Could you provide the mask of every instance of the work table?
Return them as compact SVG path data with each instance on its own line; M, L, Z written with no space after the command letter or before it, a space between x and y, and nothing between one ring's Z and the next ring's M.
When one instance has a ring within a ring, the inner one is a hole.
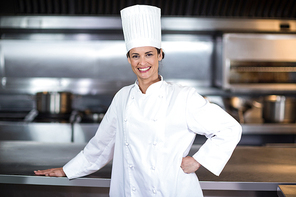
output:
M212 174L209 171L202 167L196 172L199 178L203 190L241 190L264 191L276 191L278 185L296 184L296 146L282 146L284 147L276 146L252 147L248 146L238 146L235 150L231 158L223 171L219 177ZM44 169L58 167L62 166L82 150L85 144L67 143L50 143L26 141L0 141L0 184L17 184L40 185L69 186L92 187L109 187L111 174L111 163L107 164L104 168L91 175L69 181L66 177L53 177L35 176L33 170ZM191 155L198 150L199 145L193 145L189 155Z

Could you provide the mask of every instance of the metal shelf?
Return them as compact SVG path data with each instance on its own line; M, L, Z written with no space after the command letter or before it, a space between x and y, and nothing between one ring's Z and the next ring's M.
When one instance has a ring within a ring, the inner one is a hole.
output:
M245 135L252 134L282 134L280 135L287 134L296 134L296 125L295 123L287 124L283 124L269 123L267 124L242 124L242 126L243 134L247 134Z

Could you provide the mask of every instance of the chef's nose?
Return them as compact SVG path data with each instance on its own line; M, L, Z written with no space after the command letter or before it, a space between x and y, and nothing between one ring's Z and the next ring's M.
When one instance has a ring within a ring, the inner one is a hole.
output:
M145 57L141 57L140 60L140 65L146 65L147 61L146 61Z

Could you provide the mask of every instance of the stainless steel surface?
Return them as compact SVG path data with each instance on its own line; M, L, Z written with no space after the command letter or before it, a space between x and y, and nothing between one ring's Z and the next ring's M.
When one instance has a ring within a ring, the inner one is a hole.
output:
M124 41L111 38L105 40L99 37L93 37L88 34L76 34L69 37L64 34L30 34L30 38L26 37L10 37L0 40L0 45L4 59L4 64L5 72L0 79L6 82L0 85L0 93L11 94L33 94L44 91L67 91L80 95L115 94L122 86L134 83L136 77L132 71L125 56L126 52ZM164 35L162 46L166 54L166 58L160 62L160 73L166 80L183 82L192 84L196 87L210 87L212 82L212 70L213 38L208 35Z
M93 123L73 123L75 124L67 123L50 123L32 122L28 123L24 122L0 122L0 141L26 141L37 142L60 143L71 143L69 142L78 143L87 143L95 134L98 128L99 124Z
M294 84L255 84L257 85L251 84L234 84L230 86L232 87L226 86L224 87L227 89L232 89L230 90L234 93L247 93L251 94L255 92L259 93L268 94L276 94L290 92L294 92L296 89L296 85Z
M0 92L4 94L28 94L33 95L37 92L44 91L70 91L74 94L83 95L112 95L118 91L121 87L134 83L136 77L132 77L127 81L106 80L91 78L61 78L49 77L51 78L45 77L2 77L1 79L6 81L6 83L0 87Z
M58 143L70 143L72 136L72 128L70 123L36 123L14 122L0 122L0 141L10 140L19 141L45 142ZM82 134L78 135L77 138L81 141L85 139Z
M68 92L40 92L36 93L36 108L39 113L59 114L64 114L71 113L72 111L72 93Z
M279 185L277 189L277 193L279 197L296 197L296 185Z
M4 75L4 55L2 51L2 47L0 45L0 76L3 77ZM5 80L1 80L1 84L4 85L5 85L6 81Z
M226 59L233 60L241 60L262 61L266 60L271 61L284 61L295 62L296 60L295 54L296 44L296 36L293 34L263 34L242 33L238 34L223 34L224 50L224 54Z
M260 32L281 32L280 24L285 23L284 21L278 20L246 19L229 19L217 18L213 19L207 18L203 19L195 18L188 18L184 17L180 18L174 17L176 18L167 18L163 19L162 23L162 27L165 31L166 29L171 30L176 30L199 31L226 31L253 32L253 31ZM290 29L293 33L296 29L296 25L295 21L287 21L291 28Z
M236 34L223 34L223 78L222 87L225 89L229 89L236 92L258 91L262 92L289 91L296 91L295 75L296 55L295 57L296 45L296 37L292 34L257 34L240 33ZM284 69L285 72L278 73L276 69ZM258 69L259 65L265 70L262 72ZM260 81L264 76L267 81ZM254 73L254 68L258 71L259 73ZM279 80L280 77L286 80ZM238 83L233 81L237 79ZM237 70L240 68L244 70ZM246 70L250 68L253 70ZM276 66L272 64L278 64Z
M100 124L88 123L77 123L73 124L67 123L48 123L32 122L28 123L22 122L0 122L0 141L10 140L19 141L51 142L54 143L66 143L71 142L72 138L74 143L87 143L95 134ZM254 136L253 142L259 140L261 136L275 135L274 140L271 142L276 143L279 136L292 136L296 134L296 124L242 124L243 138L250 136ZM263 144L266 142L260 142L260 140L257 144ZM278 143L283 143L283 141L279 141Z
M70 181L69 180L68 178L64 177L57 178L53 177L48 177L42 176L36 177L38 176L17 175L6 175L0 174L0 183L11 184L17 184L38 185L59 186L71 186L92 187L110 187L110 178L84 178L74 179Z
M269 123L271 124L265 123L267 124L261 123L263 124L242 124L243 135L244 133L245 135L252 134L258 135L263 134L281 134L285 135L286 134L290 134L292 135L296 134L296 124L279 124Z
M121 29L121 21L119 17L97 17L73 16L69 17L63 16L24 16L2 16L0 19L0 23L2 28L23 28L28 29L32 28L37 29L35 28L46 29L106 29L110 30L115 29Z
M263 106L262 111L263 109L263 113L262 113L264 121L268 123L295 123L296 117L296 100L294 97L290 97L277 95L270 95L264 97Z
M164 16L162 19L162 30L166 31L227 31L260 32L284 32L288 30L281 28L281 25L289 26L288 32L296 32L296 24L295 20L275 20L271 19L267 20L261 19L248 19L226 18L220 18L222 17L214 18L178 17L168 17ZM79 17L75 16L30 16L2 16L0 19L0 28L27 29L68 29L75 30L80 29L88 30L92 29L109 30L121 30L121 21L119 17L104 17L82 16Z
M43 142L7 141L1 141L0 144L0 173L8 175L18 175L35 176L33 171L35 170L48 168L53 167L60 167L62 166L81 151L85 145L85 143L47 143ZM88 177L105 178L110 178L111 172L111 163L102 168L98 175L96 172ZM57 181L52 179L51 181ZM36 176L35 177L40 178Z
M61 177L57 178L53 177L35 176L21 175L10 175L0 174L0 183L11 184L39 185L58 186L65 186L88 187L110 187L110 178L104 178L90 177L80 178L74 179L70 181L65 177ZM240 182L218 181L201 181L200 179L200 183L202 190L217 190L221 191L225 190L244 191L275 191L279 183L267 182L246 182L244 181ZM285 184L284 182L279 184ZM288 184L290 183L285 183Z
M77 123L73 125L73 131L74 137L73 135L74 141L74 143L87 143L95 134L99 126L99 124L90 123L92 124L85 123L81 124Z
M196 172L201 182L201 185L204 190L237 190L270 191L276 191L278 184L296 184L296 148L262 147L242 147L238 146L232 157L219 177L213 175L203 167ZM0 167L0 183L21 184L53 185L70 186L109 187L111 164L109 164L97 172L89 176L69 181L65 178L40 177L33 175L33 170L61 166L80 151L84 144L58 143L18 142L0 142ZM190 152L191 155L198 150L199 146L193 146Z

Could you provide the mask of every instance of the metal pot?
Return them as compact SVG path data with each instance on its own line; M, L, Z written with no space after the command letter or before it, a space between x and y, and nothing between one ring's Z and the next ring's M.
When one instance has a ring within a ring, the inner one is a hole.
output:
M277 95L271 95L270 96L266 96L263 100L262 117L266 123L294 123L296 119L295 111L296 109L296 99L292 97L281 96Z
M241 123L245 123L244 117L244 113L253 107L252 101L249 100L249 99L237 97L226 97L228 98L223 98L223 102L227 112L231 114L235 119Z
M37 93L36 94L36 107L38 112L41 113L58 114L62 114L71 113L72 109L72 93L68 92L39 92Z

